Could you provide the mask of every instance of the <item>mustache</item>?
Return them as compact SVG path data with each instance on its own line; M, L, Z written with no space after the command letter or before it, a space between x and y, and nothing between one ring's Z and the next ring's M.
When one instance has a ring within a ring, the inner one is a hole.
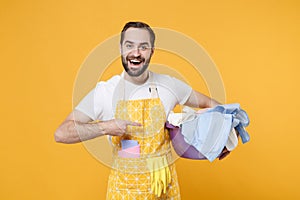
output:
M127 61L132 60L137 60L142 62L146 61L144 60L146 59L140 56L137 56L130 55L126 56L126 59Z

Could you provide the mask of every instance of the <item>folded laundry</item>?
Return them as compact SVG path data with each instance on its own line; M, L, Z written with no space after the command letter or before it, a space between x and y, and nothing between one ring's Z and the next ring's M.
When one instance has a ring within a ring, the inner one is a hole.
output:
M226 147L227 150L231 151L235 149L238 144L238 134L235 129L236 128L233 128L230 133L225 147Z
M208 109L200 114L196 113L194 119L192 119L191 114L188 121L183 121L180 127L181 134L185 143L184 146L182 143L178 143L179 138L174 137L172 141L174 147L174 141L181 146L181 150L179 150L183 156L181 157L190 157L192 152L198 151L198 155L192 154L195 156L191 159L202 159L202 156L206 158L211 162L219 156L224 148L227 147L229 151L233 150L237 144L237 139L236 132L233 130L236 129L242 139L242 143L247 143L250 139L249 135L244 128L249 125L249 119L246 112L240 108L240 104L226 104L224 105L220 105L213 108ZM191 151L184 151L188 149ZM176 146L174 148L176 152ZM185 149L182 149L183 146Z
M185 106L182 111L181 113L174 113L172 110L168 116L167 122L168 120L169 124L171 124L175 126L179 126L184 122L190 121L196 118L197 114L194 109L193 109L189 107Z
M219 105L213 108L207 110L207 112L219 112L224 114L228 114L232 115L233 118L232 127L236 129L238 133L239 133L243 143L245 143L249 141L250 139L250 137L246 130L243 128L246 127L250 124L249 118L246 112L240 108L240 104L236 103L234 104L229 104Z

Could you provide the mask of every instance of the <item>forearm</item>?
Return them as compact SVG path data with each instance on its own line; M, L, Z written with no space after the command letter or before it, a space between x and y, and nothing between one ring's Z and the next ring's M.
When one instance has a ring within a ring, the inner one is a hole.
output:
M208 97L208 101L207 99L208 103L207 105L209 105L206 107L210 108L214 107L221 104L222 103L220 103L213 99Z
M73 120L69 120L65 122L56 130L55 134L55 138L56 142L63 143L71 144L72 143L77 143L83 141L92 139L106 134L103 122L93 123L87 123L77 122Z
M220 103L213 99L205 95L195 91L193 91L185 105L192 107L199 108L209 108L214 107L218 105L220 105Z

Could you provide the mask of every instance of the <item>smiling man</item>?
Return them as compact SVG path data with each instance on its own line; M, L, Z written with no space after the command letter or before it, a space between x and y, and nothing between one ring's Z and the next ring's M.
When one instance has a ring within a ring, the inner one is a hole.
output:
M168 115L174 108L178 104L201 108L213 107L218 104L216 101L194 90L187 84L175 78L165 75L155 73L148 70L149 63L154 52L155 35L152 29L146 24L142 22L129 22L124 27L121 33L120 47L122 63L125 71L120 75L116 75L105 82L101 81L76 107L55 132L55 141L63 143L75 143L106 135L110 138L113 149L113 164L108 183L107 199L180 199L179 185L174 164L172 158L169 133L165 128L165 123Z
M148 74L144 72L147 70L154 51L154 47L155 35L151 28L146 26L141 23L130 23L132 22L126 24L122 31L121 35L121 39L120 43L122 63L124 68L127 73L125 75L125 79L133 81L139 80L141 83L147 79ZM131 77L135 77L132 80Z

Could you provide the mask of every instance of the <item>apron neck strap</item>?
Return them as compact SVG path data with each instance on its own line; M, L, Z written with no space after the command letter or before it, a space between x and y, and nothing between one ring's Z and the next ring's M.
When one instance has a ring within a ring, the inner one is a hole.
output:
M153 76L151 72L149 70L148 75L148 80L145 82L149 82L149 90L151 98L158 98L158 92L157 87L153 79ZM122 100L125 100L125 82L124 75L125 71L123 71L121 75L120 85L119 83L120 88L119 93L120 91L120 97L124 99Z
M149 91L151 95L151 98L158 98L158 94L156 84L153 82L150 83Z

